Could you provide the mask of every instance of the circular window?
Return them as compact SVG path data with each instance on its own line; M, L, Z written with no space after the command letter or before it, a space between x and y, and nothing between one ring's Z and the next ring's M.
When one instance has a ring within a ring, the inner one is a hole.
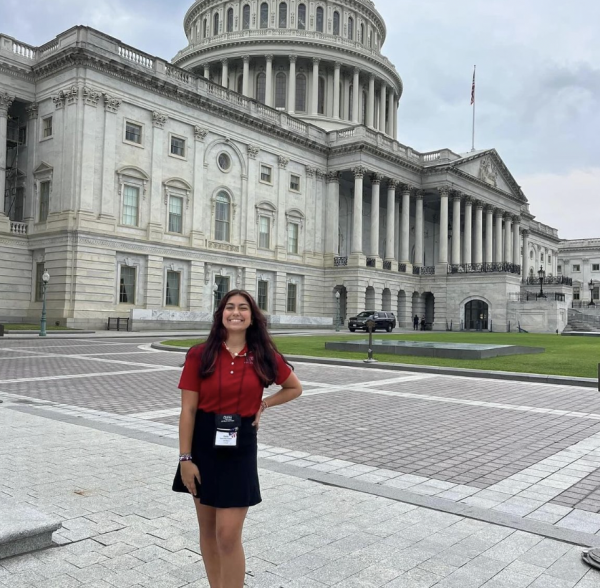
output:
M221 170L225 172L229 171L231 167L231 160L230 156L226 153L222 152L224 153L219 154L218 159L218 165Z

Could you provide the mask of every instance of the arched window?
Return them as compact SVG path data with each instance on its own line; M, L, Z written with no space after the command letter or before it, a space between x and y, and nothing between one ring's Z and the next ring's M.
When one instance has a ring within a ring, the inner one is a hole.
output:
M214 14L213 21L213 36L219 34L219 27L220 21L219 14L218 12Z
M206 17L203 22L203 31L202 35L204 39L207 38L208 34L208 20Z
M263 29L268 28L269 14L269 12L268 3L264 2L261 4L260 11L260 28Z
M243 30L248 30L250 27L250 6L251 5L247 4L243 6L242 17L242 26Z
M226 192L222 191L216 195L215 218L215 240L228 242L230 241L231 227L231 201L229 196Z
M338 11L335 11L333 15L333 34L336 35L340 35L340 15Z
M298 24L297 26L298 30L305 30L306 28L306 5L302 3L298 5Z
M296 79L296 86L295 109L296 112L306 112L307 79L304 74L297 74Z
M227 12L227 32L233 32L234 14L233 8L229 8Z
M258 74L256 81L256 100L259 102L264 104L266 101L266 73L262 72Z
M281 2L279 5L279 28L287 28L287 13L288 9L287 4L286 2Z
M363 44L365 44L365 28L363 23L361 23L360 28L360 37L359 41Z
M287 87L286 80L286 74L282 72L278 72L276 76L275 95L275 108L286 108L286 91Z
M348 17L348 37L349 41L354 39L354 21L353 17Z
M325 114L325 77L319 77L318 84L318 114Z
M324 30L324 11L322 7L318 7L316 13L316 31L319 32L323 32Z

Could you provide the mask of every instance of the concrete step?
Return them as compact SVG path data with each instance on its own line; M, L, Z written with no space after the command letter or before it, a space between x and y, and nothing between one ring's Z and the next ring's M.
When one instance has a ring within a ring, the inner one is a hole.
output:
M6 499L0 498L0 559L7 558L52 546L52 534L62 526L61 520L54 516L50 516L37 510L29 505L23 504L13 499Z

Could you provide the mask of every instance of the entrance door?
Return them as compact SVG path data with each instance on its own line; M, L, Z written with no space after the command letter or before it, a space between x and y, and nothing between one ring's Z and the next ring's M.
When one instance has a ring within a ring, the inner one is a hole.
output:
M465 330L488 330L488 317L489 307L483 300L472 300L465 305Z

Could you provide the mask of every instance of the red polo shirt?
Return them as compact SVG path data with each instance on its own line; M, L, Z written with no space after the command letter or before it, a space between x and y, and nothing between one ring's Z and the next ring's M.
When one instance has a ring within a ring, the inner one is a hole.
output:
M227 350L223 349L219 352L215 372L206 379L201 379L199 375L200 369L200 361L206 345L202 344L190 350L186 358L178 388L199 392L198 409L208 412L224 414L239 414L245 417L253 416L259 411L264 389L253 367L253 354L244 349L237 357L233 358ZM279 385L286 381L291 372L290 366L286 364L281 355L277 353L277 375L275 383Z

